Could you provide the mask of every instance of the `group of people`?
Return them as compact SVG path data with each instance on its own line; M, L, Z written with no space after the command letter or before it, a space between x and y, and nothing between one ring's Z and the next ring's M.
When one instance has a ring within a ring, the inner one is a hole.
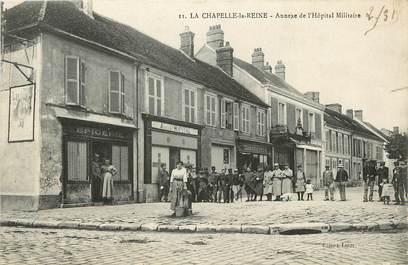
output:
M104 203L111 204L113 200L113 176L117 174L118 170L111 163L110 159L105 157L101 163L99 154L95 153L91 165L91 181L92 193L94 197L93 200L96 201L103 201Z
M363 169L363 183L364 191L363 202L369 202L367 201L374 202L373 194L375 189L378 190L379 201L383 201L385 204L389 204L392 197L394 197L396 205L405 205L405 198L408 192L407 187L407 166L405 161L398 161L394 163L395 167L392 173L392 178L390 178L389 173L389 168L385 167L385 163L381 162L377 168L375 161L368 161Z

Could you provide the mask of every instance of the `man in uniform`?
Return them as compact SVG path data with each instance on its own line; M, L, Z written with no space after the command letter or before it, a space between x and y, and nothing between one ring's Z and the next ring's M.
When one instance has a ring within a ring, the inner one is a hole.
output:
M323 173L323 184L325 191L325 201L328 201L329 199L329 192L330 194L330 200L333 201L334 201L334 179L332 170L330 170L330 168L327 164Z
M224 202L229 203L231 198L231 186L233 175L232 168L229 168L228 170L228 174L225 175L223 186L224 186L223 193L224 198Z
M383 201L382 197L382 188L383 186L379 184L383 183L384 178L385 179L388 180L389 176L389 168L387 167L385 167L385 162L381 162L379 167L377 170L378 179L377 183L379 188L378 194L379 192L379 201Z
M169 185L169 174L167 170L166 169L166 164L164 163L162 163L160 168L159 169L159 173L158 175L160 187L159 188L159 200L161 201L163 200L167 202L168 201Z
M348 174L346 170L344 170L343 166L341 163L338 167L337 176L336 174L335 182L339 183L338 184L340 195L341 202L342 201L346 201L346 193L345 191L346 187L346 183L348 180Z
M407 179L407 167L405 162L404 161L400 161L397 167L395 167L393 177L392 184L393 182L395 193L395 201L396 201L395 205L405 205L405 198L407 191L406 183Z
M279 164L277 163L274 164L274 169L272 172L273 178L272 182L273 187L272 192L274 196L276 196L275 202L276 201L280 201L280 198L282 194L282 183L283 173L279 167Z
M95 153L94 156L91 166L92 179L91 180L93 200L96 201L101 201L102 199L102 191L101 168L101 164L99 158L99 154Z
M218 189L217 193L218 195L217 202L220 203L221 203L221 197L223 197L223 201L226 202L225 194L224 190L225 191L226 180L225 169L222 169L220 175L218 176L217 183Z
M231 202L234 202L234 196L236 201L237 201L240 195L241 190L240 181L240 177L238 173L238 169L234 169L234 173L232 179L232 192L230 198L231 196Z
M218 173L217 175L215 166L211 166L211 171L208 176L208 184L209 182L208 189L208 193L210 197L210 201L213 202L217 202L217 193L218 185L217 187L218 177Z

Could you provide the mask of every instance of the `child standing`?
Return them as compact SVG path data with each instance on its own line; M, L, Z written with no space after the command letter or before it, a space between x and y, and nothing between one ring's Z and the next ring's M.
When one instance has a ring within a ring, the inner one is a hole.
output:
M393 185L389 183L388 179L383 179L383 181L380 185L382 186L382 191L381 196L384 203L385 204L389 205L390 199L391 197L394 193L394 189Z
M310 179L308 179L305 186L306 190L307 198L308 202L310 197L310 200L313 200L313 193L314 185L312 184L311 183Z

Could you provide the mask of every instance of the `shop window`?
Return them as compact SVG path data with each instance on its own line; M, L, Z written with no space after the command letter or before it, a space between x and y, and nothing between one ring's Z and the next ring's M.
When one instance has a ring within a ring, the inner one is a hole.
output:
M281 125L285 125L287 124L286 120L287 122L286 115L286 104L282 103L279 103L278 106L278 124Z
M233 129L233 102L223 99L221 99L221 128Z
M66 104L70 105L74 105L85 106L85 97L86 81L85 76L86 70L85 63L77 57L73 56L66 56L65 61L65 98Z
M67 175L68 181L88 181L87 166L87 143L85 142L71 141L67 141Z
M110 71L109 76L109 111L112 113L125 113L125 78L123 74L121 72L117 71Z
M163 87L163 81L161 78L154 76L150 73L147 77L147 101L146 103L148 112L151 114L156 115L162 115L164 105L163 92L164 94Z
M260 109L258 109L257 112L257 135L262 136L266 135L265 134L265 111Z
M184 88L186 89L183 89L183 117L184 121L194 123L196 120L196 94L194 90L188 89Z
M233 119L233 124L234 130L239 130L239 108L238 103L233 103L233 116L234 114L233 118L234 120Z
M295 113L295 126L297 126L300 121L301 128L302 126L303 128L303 110L299 108L296 108Z
M241 108L241 131L245 133L249 133L250 131L250 116L249 118L250 112L250 107L247 105L242 105Z
M129 179L129 169L128 167L129 163L128 146L126 146L112 145L112 165L114 165L118 171L118 173L112 177L116 181L128 181Z
M205 97L205 121L206 125L212 126L216 126L216 107L217 97L214 95L206 94Z

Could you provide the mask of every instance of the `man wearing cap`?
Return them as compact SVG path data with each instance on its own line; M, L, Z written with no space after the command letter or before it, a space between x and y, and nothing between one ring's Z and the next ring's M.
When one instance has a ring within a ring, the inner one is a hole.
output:
M345 192L346 186L346 182L347 182L349 177L348 176L346 169L345 171L342 164L339 164L338 169L335 180L338 184L340 195L340 200L342 201L346 201L346 196Z
M306 179L305 174L302 168L302 165L298 165L298 168L296 173L295 182L295 192L297 193L298 197L298 201L302 201L305 199L303 198L305 191Z
M406 183L407 177L407 167L405 162L404 161L400 161L398 165L398 166L395 167L394 172L393 178L392 182L394 187L395 193L395 201L396 201L395 205L405 205L405 198L407 191Z
M379 192L379 201L381 201L383 200L381 196L382 196L382 191L383 185L379 185L383 183L383 180L388 180L389 178L389 168L387 167L385 167L385 162L380 162L380 165L378 169L377 168L378 182L377 182L379 189L378 194Z
M92 196L93 201L101 201L102 197L102 188L101 169L101 165L99 157L99 154L95 153L94 156L93 160L91 164L91 170L92 176L91 181L92 181L91 185L92 189Z
M323 184L325 191L325 201L328 201L329 199L329 192L330 194L330 200L333 201L334 201L334 179L332 170L330 170L330 168L327 164L323 173Z
M199 171L198 182L198 192L197 196L198 202L203 202L203 201L207 202L209 200L207 190L208 179L207 178L207 171L204 169L203 169Z
M263 184L264 189L263 193L266 194L268 202L272 200L273 184L273 173L271 165L270 167L269 165L266 171L265 170Z
M235 196L235 200L237 201L240 195L241 190L240 181L240 177L238 173L238 169L234 169L234 171L232 179L232 187L231 202L233 202Z
M225 198L226 188L226 176L224 167L221 171L220 175L218 177L218 183L217 181L218 190L217 194L218 194L217 198L217 202L220 203L221 203L221 197L223 197L224 204L226 201L226 196Z
M208 176L208 193L210 197L210 201L213 202L217 202L217 191L218 173L217 175L215 166L211 166L211 171Z
M159 189L159 201L161 201L163 200L167 202L168 201L169 185L170 184L169 181L170 179L168 171L166 169L166 164L164 163L162 163L160 169L159 167L159 172L158 177L160 186Z
M280 201L280 197L282 194L282 183L283 173L279 167L279 163L275 163L274 165L274 169L272 172L273 177L272 184L273 187L272 190L273 195L276 196L275 202L276 201Z

